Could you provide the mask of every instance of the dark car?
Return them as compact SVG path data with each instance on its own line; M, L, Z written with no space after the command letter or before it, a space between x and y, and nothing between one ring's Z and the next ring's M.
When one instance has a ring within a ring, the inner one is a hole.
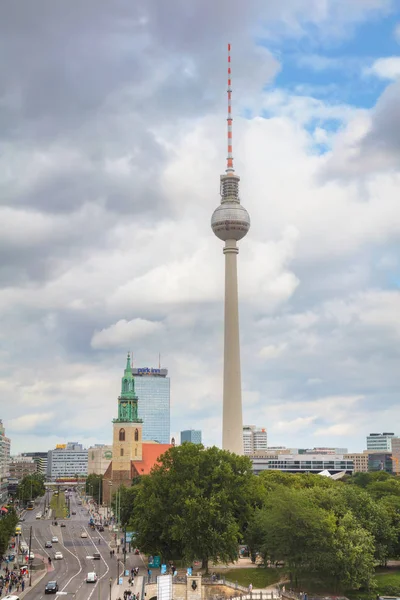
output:
M63 521L60 525L60 527L66 527L66 525Z
M45 589L45 594L56 593L58 592L58 585L56 581L50 581L46 584Z
M76 515L76 511L72 511L72 515Z
M101 525L98 526L98 531L100 532L104 532L104 527Z
M93 559L96 560L100 560L101 558L101 557L100 553L96 552L94 552L93 555Z

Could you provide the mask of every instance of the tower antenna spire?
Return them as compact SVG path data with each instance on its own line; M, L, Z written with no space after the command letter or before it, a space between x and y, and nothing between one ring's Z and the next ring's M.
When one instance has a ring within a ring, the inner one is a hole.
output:
M227 129L227 147L228 151L227 160L227 166L226 171L227 173L234 172L233 162L232 147L232 120L233 122L232 113L231 98L232 94L231 79L231 45L232 44L228 43L228 86L227 90L228 104Z

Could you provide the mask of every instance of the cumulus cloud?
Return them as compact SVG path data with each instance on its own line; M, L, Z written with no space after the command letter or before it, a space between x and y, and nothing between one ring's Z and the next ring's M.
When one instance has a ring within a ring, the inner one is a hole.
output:
M365 73L369 75L374 75L380 78L384 79L393 80L397 79L400 75L400 56L392 56L375 60L369 68L365 70Z
M129 347L130 342L135 342L144 337L160 332L163 328L162 323L149 321L141 318L137 318L130 321L123 319L107 328L95 332L92 338L91 343L92 347L96 349L119 348L124 348Z
M219 200L219 175L224 167L226 128L226 43L231 40L233 60L235 165L241 176L241 199L251 215L252 228L241 246L238 260L245 420L268 426L271 442L310 445L306 442L319 430L337 442L340 423L361 423L358 445L365 429L387 419L383 406L394 410L398 386L398 297L387 283L399 239L398 178L392 167L398 164L398 80L390 84L372 111L299 91L294 93L272 86L285 60L284 52L269 52L270 43L297 42L310 34L322 43L349 37L360 22L386 14L391 2L383 0L296 0L268 4L264 0L207 2L130 3L95 0L65 6L48 0L39 0L21 12L12 0L5 0L0 7L0 128L0 392L4 400L2 417L13 438L13 451L45 448L72 437L88 444L109 440L126 350L133 350L137 364L152 365L160 359L171 375L173 429L177 431L190 425L204 427L206 443L220 443L221 417L224 259L221 242L211 235L210 218ZM317 145L326 144L328 151L322 155Z

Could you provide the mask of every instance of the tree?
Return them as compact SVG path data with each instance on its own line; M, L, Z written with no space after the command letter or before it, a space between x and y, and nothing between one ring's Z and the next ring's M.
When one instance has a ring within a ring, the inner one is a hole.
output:
M302 571L315 572L319 570L321 565L330 551L330 542L335 526L335 520L333 514L322 509L313 503L307 490L300 490L282 487L272 491L268 498L268 505L255 513L254 520L249 524L247 541L252 548L256 544L264 559L274 562L283 561L288 568L291 580L296 586Z
M103 500L103 493L102 486L103 476L96 474L89 474L86 480L85 487L86 494L90 495L97 501L100 506Z
M8 512L0 517L0 556L3 556L7 550L10 539L14 534L16 526L18 522L18 518L14 509L9 507Z
M22 503L26 503L28 500L32 500L45 494L45 488L44 484L45 480L45 476L39 473L34 473L34 474L26 476L22 479L17 488L16 495Z
M332 550L330 553L330 558L325 565L327 577L334 577L337 588L346 589L357 589L363 586L370 588L371 580L374 570L375 561L374 556L374 536L360 525L355 517L351 512L347 512L344 516L339 519L337 526L331 541L332 545Z
M237 559L239 544L243 530L250 518L254 507L254 496L253 475L249 459L220 450L215 447L206 449L201 445L187 443L169 450L161 456L159 465L155 466L150 475L143 478L135 499L130 522L138 533L137 542L145 552L162 555L166 559L184 558L189 563L198 558L202 560L203 565L207 570L209 560L231 561Z

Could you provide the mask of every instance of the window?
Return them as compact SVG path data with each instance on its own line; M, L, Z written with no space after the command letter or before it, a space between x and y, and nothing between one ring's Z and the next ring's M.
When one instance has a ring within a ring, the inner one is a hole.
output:
M122 447L120 450L120 455L121 457L124 456L124 450Z
M137 448L135 448L135 456L137 456Z
M135 429L135 434L134 438L136 442L137 441L139 440L139 433L138 429Z
M119 441L125 441L125 431L122 427L122 429L120 429L119 434Z

